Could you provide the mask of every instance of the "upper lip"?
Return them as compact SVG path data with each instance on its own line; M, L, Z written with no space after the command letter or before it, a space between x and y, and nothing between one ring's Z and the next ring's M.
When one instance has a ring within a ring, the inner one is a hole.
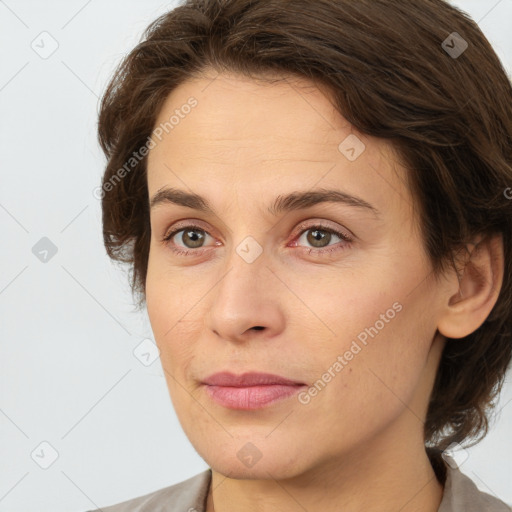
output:
M276 375L268 373L253 372L249 372L239 375L228 372L219 372L209 376L203 380L203 384L219 386L239 387L243 387L263 385L302 385L305 383L292 380Z

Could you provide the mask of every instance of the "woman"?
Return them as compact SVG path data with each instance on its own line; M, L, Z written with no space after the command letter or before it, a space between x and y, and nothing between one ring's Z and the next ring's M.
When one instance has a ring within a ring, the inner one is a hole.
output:
M152 23L140 44L124 59L104 94L99 121L99 139L108 160L102 186L104 242L110 257L132 264L132 289L148 312L172 401L183 429L209 469L191 479L102 510L111 512L163 510L232 511L510 511L502 500L478 490L473 482L458 470L450 450L476 442L486 435L491 404L502 384L512 351L512 87L496 55L474 21L442 0L191 0Z

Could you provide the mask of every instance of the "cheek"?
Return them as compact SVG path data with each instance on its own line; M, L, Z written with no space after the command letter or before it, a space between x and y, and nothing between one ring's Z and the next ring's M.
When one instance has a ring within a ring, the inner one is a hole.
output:
M400 280L389 272L376 272L375 268L364 276L346 272L344 278L317 280L313 283L308 279L302 278L300 285L309 310L315 313L316 319L311 316L301 315L303 325L308 317L308 326L299 326L307 335L301 339L306 340L315 379L320 380L318 388L328 381L325 387L333 389L332 393L325 393L326 399L336 401L341 397L346 406L359 403L371 408L400 406L399 397L406 401L410 399L421 377L435 330L435 325L428 310L429 298L420 287L410 294L415 280L408 274L400 274ZM319 328L316 336L312 336L311 321ZM360 410L359 417L365 413Z
M316 338L308 337L308 344L316 343L320 344L309 348L322 349L319 353L325 352L330 345L337 354L349 350L352 340L359 340L362 345L387 330L402 315L404 294L398 286L389 281L384 283L381 275L387 272L365 271L354 272L348 269L335 269L319 278L318 275L287 276L288 281L295 282L294 287L300 291L301 301L295 314L302 329L306 329L311 333L314 325L316 329ZM331 340L326 344L326 339Z
M150 252L146 282L146 302L148 315L156 343L160 351L160 357L164 370L177 378L185 373L193 357L194 346L193 339L197 337L196 331L202 327L194 318L192 308L194 304L188 305L189 301L186 296L191 294L190 289L182 285L178 274L169 275L165 269L165 262L158 262L156 257L152 257ZM173 383L172 377L169 383Z
M330 448L335 451L357 445L362 441L372 439L403 415L407 424L421 423L423 414L422 405L417 403L418 391L425 376L424 369L428 351L428 344L410 336L408 312L405 307L387 325L376 334L369 329L367 340L365 345L356 337L340 337L329 348L329 356L319 351L310 353L312 362L315 367L314 396L310 396L310 402L298 408L306 425L310 417L321 418L321 427L308 433L308 443L321 445L328 439Z
M155 337L161 340L166 333L168 338L173 334L177 325L181 320L186 318L186 313L191 306L187 307L187 296L191 295L191 286L184 286L183 277L179 272L171 268L165 258L165 251L161 249L150 250L148 261L148 267L146 281L146 303L148 313Z

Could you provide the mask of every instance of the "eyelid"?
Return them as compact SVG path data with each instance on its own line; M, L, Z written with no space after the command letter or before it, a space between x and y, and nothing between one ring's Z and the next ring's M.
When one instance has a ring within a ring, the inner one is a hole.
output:
M207 228L202 225L202 221L198 219L187 219L173 223L171 228L166 229L165 233L162 237L162 241L182 230L189 229L195 229L203 231L211 236L212 236Z
M165 232L164 236L162 238L162 242L168 242L177 234L182 231L187 231L185 230L193 231L195 230L204 232L207 235L213 238L215 238L210 234L208 230L192 221L192 222L185 223L182 225L174 225L173 228ZM205 248L192 249L188 249L191 250L198 251Z
M345 228L341 228L328 225L325 220L313 219L315 218L300 222L294 230L294 236L301 234L304 230L311 229L315 227L320 227L323 229L335 231L340 231L348 239L352 239L353 235ZM212 236L208 229L201 225L202 221L198 219L184 219L186 220L174 222L172 230L167 230L162 238L166 238L171 233L175 233L183 229L189 228L201 230Z
M348 242L353 241L354 237L350 232L350 231L343 227L331 226L326 221L322 220L317 220L314 219L302 222L301 222L294 231L294 237L302 235L306 231L316 228L335 233L339 236L344 240Z
M346 228L330 227L325 220L310 219L301 223L294 229L293 240L295 244L298 238L308 231L315 229L326 231L336 235L343 241L345 245L354 242L354 237ZM203 227L195 220L190 219L174 224L172 229L166 231L161 241L166 245L170 245L170 240L177 234L182 231L189 230L196 230L204 232L208 236L214 238L207 229ZM328 246L320 248L297 246L306 251L322 254L326 254L345 247L338 248L336 243L334 246ZM171 250L176 253L186 254L193 253L197 255L202 254L209 246L200 247L195 249L176 247L172 247ZM219 245L217 241L214 245Z

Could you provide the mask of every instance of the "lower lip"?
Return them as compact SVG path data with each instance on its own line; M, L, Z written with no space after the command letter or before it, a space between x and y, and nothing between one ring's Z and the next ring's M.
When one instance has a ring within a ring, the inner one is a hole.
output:
M267 385L243 387L233 387L223 386L205 385L206 393L216 402L225 407L233 409L250 410L259 409L269 405L275 402L297 394L299 390L305 387L304 385Z

